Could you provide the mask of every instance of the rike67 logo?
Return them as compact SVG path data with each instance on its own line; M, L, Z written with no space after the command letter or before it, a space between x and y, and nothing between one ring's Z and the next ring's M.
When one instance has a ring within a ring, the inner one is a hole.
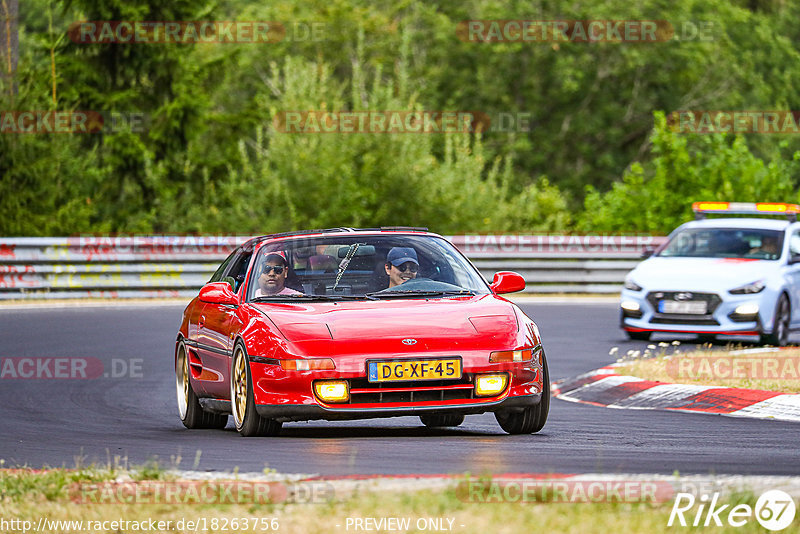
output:
M671 526L675 525L699 527L717 526L721 527L725 523L733 527L740 527L745 525L754 518L764 528L771 531L781 531L791 525L795 517L796 506L794 501L790 495L780 490L768 490L758 498L754 508L747 504L739 504L732 507L728 504L721 504L719 500L720 494L715 492L710 498L706 493L697 498L692 493L677 493L667 525Z

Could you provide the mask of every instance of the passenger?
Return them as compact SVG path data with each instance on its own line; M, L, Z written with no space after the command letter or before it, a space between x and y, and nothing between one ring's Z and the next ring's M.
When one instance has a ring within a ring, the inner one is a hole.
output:
M394 247L389 251L385 265L385 269L386 273L389 277L389 288L395 287L402 284L411 279L416 278L419 267L416 251L412 248L408 247Z
M285 287L285 283L288 272L288 266L284 254L280 252L271 252L267 254L265 262L261 267L258 279L258 283L259 287L254 294L254 298L276 295L296 295L303 294L290 288Z

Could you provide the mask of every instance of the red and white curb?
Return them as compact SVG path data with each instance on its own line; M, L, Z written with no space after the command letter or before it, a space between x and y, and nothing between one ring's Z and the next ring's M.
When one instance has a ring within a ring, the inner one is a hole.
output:
M555 397L562 400L621 409L642 409L667 410L696 413L719 414L736 417L745 417L800 422L800 395L749 389L664 383L618 374L613 364L575 377L553 382L552 391Z

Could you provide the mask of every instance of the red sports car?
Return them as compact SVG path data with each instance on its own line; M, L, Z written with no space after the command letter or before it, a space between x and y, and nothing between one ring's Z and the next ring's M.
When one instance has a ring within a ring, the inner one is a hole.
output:
M458 426L466 415L493 412L502 430L514 434L538 432L545 424L549 408L549 384L547 364L537 325L515 305L498 295L522 290L526 284L519 274L499 271L490 286L471 263L445 238L422 229L359 229L341 228L271 235L250 240L231 253L185 310L174 350L179 417L187 428L224 428L230 413L241 436L278 435L283 422L319 419L336 420L417 415L429 427Z

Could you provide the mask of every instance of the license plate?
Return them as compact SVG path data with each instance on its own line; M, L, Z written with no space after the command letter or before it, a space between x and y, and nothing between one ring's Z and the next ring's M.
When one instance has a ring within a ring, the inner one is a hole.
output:
M462 377L461 359L448 359L410 360L378 361L369 361L367 368L369 382L390 382L414 380L428 380L457 379Z
M682 314L695 314L702 315L707 313L707 301L684 301L662 300L659 303L659 312L663 313Z

